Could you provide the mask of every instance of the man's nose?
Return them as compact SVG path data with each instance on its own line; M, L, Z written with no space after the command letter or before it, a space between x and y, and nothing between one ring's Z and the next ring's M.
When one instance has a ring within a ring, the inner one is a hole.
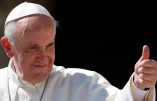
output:
M40 58L44 58L48 55L47 54L46 50L42 49L38 51L38 57Z

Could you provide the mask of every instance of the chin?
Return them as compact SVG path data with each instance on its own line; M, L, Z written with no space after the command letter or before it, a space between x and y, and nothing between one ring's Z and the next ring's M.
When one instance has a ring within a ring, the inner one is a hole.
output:
M36 73L38 74L32 75L34 76L30 78L35 78L30 81L33 81L33 83L39 83L43 81L48 77L48 73L43 73L45 74L41 73Z

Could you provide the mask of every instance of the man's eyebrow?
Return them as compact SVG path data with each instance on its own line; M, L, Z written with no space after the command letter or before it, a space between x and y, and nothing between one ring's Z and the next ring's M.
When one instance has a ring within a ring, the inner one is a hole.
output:
M40 46L36 44L35 44L29 44L28 47L31 48L36 48Z
M28 44L28 47L39 47L39 45L37 44ZM56 44L54 43L56 42L51 42L47 44L47 46L52 45Z

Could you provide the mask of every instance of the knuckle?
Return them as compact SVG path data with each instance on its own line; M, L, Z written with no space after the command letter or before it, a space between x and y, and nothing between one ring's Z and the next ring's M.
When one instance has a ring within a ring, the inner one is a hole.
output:
M145 75L144 77L144 74L139 74L139 77L142 79L144 79Z

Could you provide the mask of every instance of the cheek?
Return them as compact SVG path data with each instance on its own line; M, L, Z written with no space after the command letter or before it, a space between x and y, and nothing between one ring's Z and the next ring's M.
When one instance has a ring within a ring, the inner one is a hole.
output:
M32 55L27 54L23 54L21 57L21 60L24 65L30 65L31 64L34 59L35 61L35 55L31 54Z
M55 58L55 51L49 53L49 57L54 58Z
M55 59L55 54L56 53L52 52L47 55L47 56L51 63L53 63Z
M30 64L34 62L40 61L41 62L42 61L43 62L47 61L48 63L48 61L53 63L55 59L55 51L53 50L49 51L46 52L41 54L35 53L28 53L26 52L21 55L22 61L25 63Z
M16 63L17 66L24 72L28 72L29 70L28 66L29 67L31 67L31 62L33 61L33 57L31 56L29 56L19 53L18 56L15 57Z
M22 57L24 57L24 61L27 61L28 65L29 64L36 62L46 62L44 63L48 62L53 63L55 59L55 53L53 52L46 52L48 53L40 54L26 54Z

